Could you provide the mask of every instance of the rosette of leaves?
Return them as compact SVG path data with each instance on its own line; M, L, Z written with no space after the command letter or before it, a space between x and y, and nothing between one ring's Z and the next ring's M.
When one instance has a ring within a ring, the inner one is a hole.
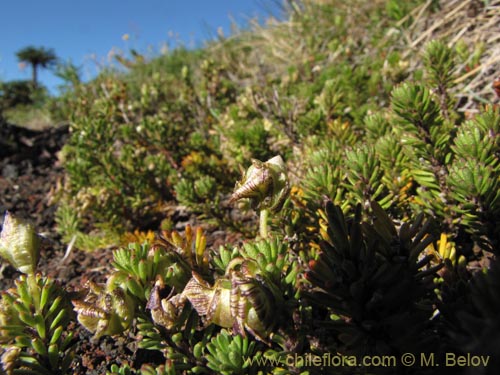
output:
M408 200L408 192L414 182L408 168L408 157L405 153L403 147L392 135L388 134L378 139L375 144L376 154L380 161L380 165L384 173L382 180L389 190L394 196L398 197L397 201L403 203Z
M233 267L246 261L251 261L256 272L269 278L275 285L282 286L288 285L294 287L299 268L296 259L294 258L287 242L283 240L276 234L267 238L254 241L245 242L242 246L220 246L218 250L211 252L210 262L213 266L215 271L218 276L223 276Z
M349 205L348 201L344 199L345 195L345 188L342 183L345 179L345 175L342 166L344 155L343 148L344 144L335 137L322 140L314 139L310 139L305 146L298 168L304 169L304 176L298 183L303 192L302 194L305 201L306 207L310 214L316 216L316 211L322 207L320 203L325 195L338 204Z
M25 371L29 373L42 375L55 374L67 374L74 357L73 344L73 333L66 329L73 315L69 300L59 285L52 280L38 275L30 281L31 275L21 275L16 282L16 287L4 292L0 301L0 331L1 335L0 344L5 351L1 359L2 367L7 374L17 373L17 371Z
M72 316L72 311L67 296L61 287L51 279L35 274L40 252L40 240L32 225L6 212L0 239L0 255L12 264L18 271L24 273L15 281L16 287L8 290L2 294L0 302L0 345L5 351L2 356L1 361L4 370L10 375L15 369L36 374L65 374L73 359L72 342L73 334L65 330Z
M374 146L375 152L375 156L379 162L379 166L383 174L381 178L381 181L388 191L387 196L391 198L389 202L392 205L385 204L383 208L398 216L406 216L410 210L409 203L410 197L413 193L412 189L414 184L409 165L410 159L406 153L404 146L391 132L391 127L386 114L380 113L376 113L365 118L366 136Z
M141 245L134 243L130 243L127 248L118 249L113 252L113 265L117 271L113 273L112 278L113 282L121 286L132 295L140 301L144 302L148 299L154 282L157 275L163 272L169 263L166 254L158 248L152 249L147 242Z
M471 235L474 241L491 251L498 249L500 238L497 228L499 223L500 209L500 110L489 108L472 120L466 121L459 129L451 147L454 156L450 162L447 182L449 186L451 202L450 209L454 224L462 228Z
M167 327L160 321L154 319L154 312L152 312L153 320L144 316L138 316L138 321L137 326L141 339L138 344L140 348L159 351L164 355L166 362L164 369L169 373L175 373L192 371L194 373L202 372L206 362L204 355L204 349L214 333L216 326L212 325L204 328L196 311L183 301L181 301L182 308L179 315L175 318L175 326Z
M345 163L344 169L346 176L346 180L344 184L347 192L346 197L350 202L364 202L377 201L383 208L387 208L391 204L392 198L383 182L382 177L384 173L380 166L380 162L376 156L373 148L368 146L359 146L352 150L346 150L344 163Z
M254 242L247 242L240 248L239 253L242 259L251 260L258 271L254 271L264 276L275 285L280 287L288 285L294 287L296 282L299 269L297 262L293 258L286 243L277 237L271 237L271 238ZM231 267L230 263L227 268Z
M440 104L441 112L446 120L450 120L450 116L453 112L451 111L453 103L448 92L453 86L453 82L455 73L455 55L454 51L441 41L433 40L427 44L425 48L424 59L427 75L427 80L430 86L434 88Z
M224 328L208 343L206 349L207 367L216 372L222 374L256 374L257 370L255 365L248 360L252 358L252 362L258 361L258 357L262 357L261 351L256 352L256 341L250 341L248 337L243 337L240 335L230 335Z
M401 136L401 140L406 147L408 152L414 151L416 158L422 158L430 163L435 167L440 163L443 163L448 150L452 127L444 123L439 105L435 101L430 90L423 85L408 83L404 83L393 89L392 94L391 107L393 112L397 117L393 120L399 125L397 133Z
M433 240L429 232L429 222L423 223L423 215L418 216L412 225L405 223L398 230L378 204L372 202L373 222L361 222L361 208L359 204L353 217L346 220L340 208L328 200L326 204L326 227L321 231L323 239L319 244L321 252L318 258L309 262L310 269L305 276L314 288L305 294L312 303L325 309L326 316L321 323L321 329L333 333L334 339L327 340L328 349L358 355L432 351L438 339L432 329L433 304L435 300L433 278L441 265L429 266L432 257L420 255Z
M340 88L340 79L327 79L324 84L323 89L319 95L315 98L314 102L318 107L325 118L328 121L332 120L332 118L337 117L342 114L342 112L346 105L342 105L342 92Z

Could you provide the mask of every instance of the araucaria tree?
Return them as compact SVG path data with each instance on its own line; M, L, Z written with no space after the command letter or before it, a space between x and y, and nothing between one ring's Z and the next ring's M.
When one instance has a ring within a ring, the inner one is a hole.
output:
M37 79L37 71L39 67L47 68L56 63L57 57L53 49L48 49L41 47L28 46L18 51L16 54L20 62L26 62L32 66L32 79L33 87L36 88L38 84Z

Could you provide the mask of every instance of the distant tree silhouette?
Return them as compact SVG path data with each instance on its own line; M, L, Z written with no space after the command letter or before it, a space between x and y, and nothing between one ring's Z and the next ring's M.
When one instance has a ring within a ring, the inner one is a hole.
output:
M52 49L47 49L43 47L38 47L28 46L18 51L16 54L20 62L24 62L30 64L32 67L32 79L33 87L37 89L38 83L37 77L38 67L47 68L51 66L56 63L57 57Z

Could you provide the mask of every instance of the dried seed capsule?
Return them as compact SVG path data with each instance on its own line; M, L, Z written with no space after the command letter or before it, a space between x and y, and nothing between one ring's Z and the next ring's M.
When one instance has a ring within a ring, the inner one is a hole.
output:
M252 160L252 166L248 169L241 182L237 184L237 188L231 197L230 202L231 203L243 198L255 198L253 197L264 199L267 194L272 181L272 176L270 172L263 163L257 160Z
M0 255L9 262L22 273L33 275L35 271L39 258L39 254L40 240L35 231L32 225L20 219L16 218L8 212L5 213L3 227L0 236Z
M20 348L16 346L9 346L4 352L1 357L0 361L2 365L2 369L8 374L12 373L19 366L18 361L21 352L21 348Z
M263 162L253 159L252 164L246 172L240 182L237 182L235 190L230 199L230 203L246 198L251 200L254 208L259 209L267 208L277 212L280 209L289 193L289 187L285 164L283 160L280 156L276 156L265 162Z
M173 328L177 322L184 306L184 300L180 294L174 295L173 294L171 289L169 294L168 289L160 278L158 279L155 284L151 292L146 308L151 310L151 314L153 321L157 324L169 329Z
M227 328L233 328L238 333L244 335L246 330L256 337L264 341L274 322L275 312L274 298L270 290L255 278L237 271L231 271L227 277L218 279L212 287L194 272L192 277L182 294L188 299L198 314L205 317L208 323L212 323Z
M96 338L105 335L111 335L121 333L130 326L134 315L135 306L133 300L119 288L114 289L111 291L106 291L103 287L93 283L88 283L88 294L82 301L78 300L73 300L74 310L78 314L77 319L85 328L94 333Z

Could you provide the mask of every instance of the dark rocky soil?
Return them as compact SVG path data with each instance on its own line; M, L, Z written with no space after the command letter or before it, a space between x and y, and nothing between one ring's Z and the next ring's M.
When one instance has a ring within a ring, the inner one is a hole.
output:
M63 175L63 171L57 159L57 154L68 137L68 125L39 132L34 131L7 124L0 124L0 224L3 224L3 214L6 210L18 217L27 219L34 224L37 231L45 238L40 265L42 272L52 273L49 266L52 259L59 261L64 251L58 240L55 228L54 216L56 207L50 204L51 192ZM3 271L0 275L0 286L4 289L12 280L14 269L9 266L4 266ZM73 275L69 268L59 265L58 270L61 274L63 281L68 281Z

